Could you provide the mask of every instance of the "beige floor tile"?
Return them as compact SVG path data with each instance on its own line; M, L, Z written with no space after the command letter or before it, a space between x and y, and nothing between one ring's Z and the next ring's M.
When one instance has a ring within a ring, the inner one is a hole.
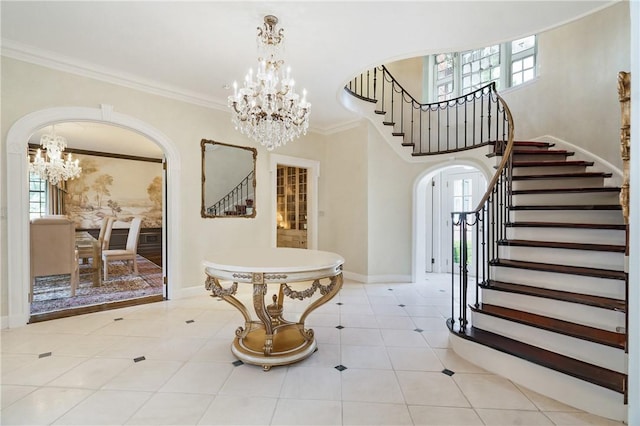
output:
M530 426L536 426L553 425L552 421L542 413L537 411L495 409L477 409L478 414L483 421L485 425L490 426L515 425Z
M389 356L394 370L436 371L438 372L444 369L443 365L431 349L426 347L391 347L386 349Z
M390 369L392 368L386 348L382 346L360 346L346 345L343 341L341 356L341 364L349 368L370 369Z
M98 389L133 363L131 360L113 358L90 358L48 383L49 386L68 387L91 389Z
M179 361L172 361L147 359L136 363L131 362L128 367L108 381L102 388L106 390L120 390L143 391L156 391L168 381L184 364Z
M277 398L272 398L236 395L217 395L214 400L209 406L200 420L198 424L205 425L269 425L278 402Z
M233 335L222 338L209 339L190 359L191 361L198 362L213 362L232 363L238 359L232 354L231 349L233 339Z
M391 403L404 403L404 398L395 373L390 370L360 369L352 369L350 368L341 372L342 384L342 401L349 401L372 402Z
M495 375L487 374L464 374L457 373L452 377L464 394L474 408L490 408L505 409L528 410L538 410L535 406L513 383L506 379Z
M217 393L228 378L234 368L231 363L226 364L211 362L187 362L158 390L161 392L175 392L211 394L212 395Z
M332 368L341 364L341 346L338 344L333 344L318 342L318 346L316 351L312 355L298 363L294 366L307 367L327 367Z
M403 307L399 306L399 304L396 300L394 304L376 304L371 306L372 310L375 315L390 316L398 316L407 317L409 316L407 312Z
M390 347L428 347L428 344L420 332L412 330L394 330L387 329L381 330L383 337L385 346Z
M96 355L99 357L133 359L145 355L150 352L162 343L162 339L157 337L135 336L118 336L118 340L112 345L103 350Z
M409 409L413 421L415 425L435 426L467 426L484 425L484 424L474 409L470 408L452 407L442 407L430 406L410 405Z
M341 401L341 373L333 367L327 367L323 368L315 367L305 367L289 366L280 394L280 398L291 399L330 400Z
M516 384L517 387L524 393L527 398L533 402L540 411L552 411L575 412L579 412L583 411L552 399L538 393Z
M188 337L183 336L179 337L172 337L161 341L151 350L144 355L148 359L155 359L181 361L188 361L197 353L201 350L208 340L200 337Z
M376 319L378 326L381 330L384 329L407 330L412 330L416 328L412 320L409 316L398 316L376 315Z
M280 399L277 404L271 425L294 425L298 426L307 425L336 425L341 423L342 415L341 401L307 400L303 400L297 399L293 400L285 399Z
M440 372L397 371L396 372L406 403L410 405L426 405L447 407L470 407L469 403L452 378Z
M84 358L54 356L47 356L49 357L39 358L30 363L26 364L21 367L8 372L2 375L1 384L29 385L41 386L46 384L60 376L83 362Z
M235 395L265 397L278 397L280 393L287 371L288 367L284 366L274 367L267 371L263 371L263 367L245 364L238 367L234 367L228 378L218 393L225 395Z
M359 402L345 401L343 404L343 425L411 425L413 424L406 404L388 404Z
M422 334L425 339L431 348L449 348L449 336L450 332L446 329L442 330L423 331Z
M451 349L434 348L433 350L436 355L439 358L446 368L457 373L487 373L487 371L467 361L458 355Z
M344 345L367 346L384 346L384 342L380 330L372 328L358 328L346 327L340 331L340 342Z
M3 425L34 425L51 424L66 412L91 395L95 391L83 389L60 388L50 387L42 387L27 395L2 411L0 419Z
M177 393L156 393L130 418L127 424L134 425L196 425L215 398L211 395Z
M109 391L97 391L81 402L61 417L53 424L58 425L114 425L123 424L154 394L145 392Z
M118 342L121 337L115 336L86 335L69 342L63 346L56 349L55 354L59 355L79 357L91 357L100 353Z
M37 386L8 385L7 385L2 385L0 388L0 397L1 409L5 408L17 401L21 399L30 393L38 389Z
M343 327L362 328L378 328L376 318L376 316L372 314L370 315L357 314L347 313L342 313L340 316L340 323Z

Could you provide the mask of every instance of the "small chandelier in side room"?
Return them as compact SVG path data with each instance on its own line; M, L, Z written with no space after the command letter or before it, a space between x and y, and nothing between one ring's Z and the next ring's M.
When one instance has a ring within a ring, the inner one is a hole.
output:
M29 171L38 175L43 179L48 180L50 184L56 185L60 182L75 178L79 176L82 170L78 163L77 158L74 162L70 153L67 156L66 160L63 160L62 155L67 146L67 142L65 138L55 134L55 126L52 126L52 133L42 135L40 142L42 149L39 148L33 160L29 165ZM42 153L43 148L46 152L46 160Z
M264 56L257 57L259 64L255 74L250 70L241 88L234 82L234 95L228 97L228 104L233 110L233 116L232 121L237 129L242 133L262 144L270 151L300 136L307 133L308 127L310 103L306 101L306 91L303 91L302 99L294 90L294 81L291 77L289 68L283 69L284 61L277 57L280 46L284 38L283 29L275 30L279 19L271 14L264 17L264 27L258 27L258 45L264 51Z

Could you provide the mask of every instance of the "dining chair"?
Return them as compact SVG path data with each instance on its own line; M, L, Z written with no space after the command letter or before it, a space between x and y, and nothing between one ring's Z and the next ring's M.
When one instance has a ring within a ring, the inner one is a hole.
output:
M126 249L108 249L102 251L102 259L104 274L104 280L108 280L108 265L110 261L122 260L126 261L130 271L131 271L131 264L133 264L133 272L137 274L138 272L137 259L137 249L142 219L137 217L132 220L128 233L126 245Z
M75 246L75 223L62 214L57 216L50 216L34 219L30 222L30 260L31 278L29 300L32 301L35 277L55 275L70 274L70 281L71 297L75 296L79 278L78 252Z
M101 250L108 250L109 248L111 234L113 225L116 219L112 216L105 216L102 222L98 240L100 242Z

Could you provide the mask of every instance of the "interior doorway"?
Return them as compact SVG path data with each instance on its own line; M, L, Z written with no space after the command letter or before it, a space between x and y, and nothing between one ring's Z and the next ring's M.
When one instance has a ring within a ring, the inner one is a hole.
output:
M427 170L416 179L414 186L413 259L412 278L413 282L423 282L431 272L440 273L450 273L456 257L452 257L451 212L458 210L462 207L474 208L484 194L486 186L486 177L489 173L484 166L469 162L456 165L436 166Z
M278 165L277 170L276 197L277 233L276 246L280 247L301 248L306 249L308 240L307 236L308 220L307 212L308 208L307 201L307 182L308 170L305 168L283 165Z
M6 141L7 150L6 175L14 184L7 187L7 240L9 245L7 252L8 302L8 327L21 326L28 323L30 307L28 298L30 277L30 244L27 237L29 233L28 206L28 173L26 160L28 141L31 135L40 128L53 124L70 121L104 123L134 131L146 137L160 147L165 156L166 178L162 184L166 184L165 210L163 214L163 229L167 231L162 235L163 259L163 278L165 282L166 298L172 298L173 288L170 284L176 282L181 273L181 265L177 256L167 256L167 246L180 247L182 239L178 231L181 218L181 205L179 199L181 176L180 163L180 154L174 143L156 128L136 118L114 111L112 106L103 103L99 108L77 107L58 107L39 110L26 115L15 122L8 131Z
M37 173L29 173L29 220L35 220L50 215L62 215L74 225L78 247L89 244L78 263L75 295L71 294L70 275L53 275L42 270L43 275L35 277L30 298L30 323L133 305L161 301L166 294L163 278L163 215L165 203L164 153L154 142L141 135L119 127L93 122L62 122L56 124L56 134L68 143L64 154L73 156L82 170L79 176L53 185ZM137 274L121 261L109 262L109 278L102 278L101 250L125 249L128 243L129 227L134 216L142 220L141 230L137 236L136 256ZM50 134L52 127L48 126L34 132L29 139L29 153L32 158L42 137ZM102 226L106 219L111 217L107 241L102 248L97 240ZM35 260L33 249L30 262L37 265L47 262L47 252L38 252ZM38 232L48 232L46 226L38 226Z
M276 154L270 154L270 171L272 175L272 204L271 209L272 221L272 247L287 247L317 249L318 245L318 217L320 213L318 209L318 182L320 170L320 165L319 161L287 156Z

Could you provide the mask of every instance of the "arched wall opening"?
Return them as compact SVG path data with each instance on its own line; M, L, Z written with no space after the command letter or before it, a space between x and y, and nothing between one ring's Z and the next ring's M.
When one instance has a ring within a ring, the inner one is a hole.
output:
M180 223L180 204L178 199L180 179L180 155L173 142L159 130L142 121L130 116L112 111L114 107L102 104L100 108L74 107L63 107L44 109L28 114L15 122L8 131L6 167L7 187L7 227L8 327L24 326L28 321L30 307L28 299L30 272L29 219L28 202L28 167L27 160L28 141L31 134L43 127L54 124L71 121L86 121L118 126L143 135L161 148L164 154L166 163L166 188L165 211L163 215L163 246L164 270L168 283L176 283L180 273L180 264L177 257L165 252L167 247L180 247L180 237L178 224ZM168 285L166 297L171 299L172 287Z
M436 164L428 168L415 179L413 190L413 220L412 249L413 255L412 282L420 283L425 281L427 272L427 235L431 232L436 232L437 230L429 228L426 218L431 217L431 205L428 205L429 198L426 193L430 188L432 180L437 176L449 169L462 166L467 166L482 174L486 181L490 179L492 175L486 163L469 159L471 160L456 160L452 162ZM436 205L441 211L443 208L443 204L437 201ZM442 235L436 240L441 241Z

